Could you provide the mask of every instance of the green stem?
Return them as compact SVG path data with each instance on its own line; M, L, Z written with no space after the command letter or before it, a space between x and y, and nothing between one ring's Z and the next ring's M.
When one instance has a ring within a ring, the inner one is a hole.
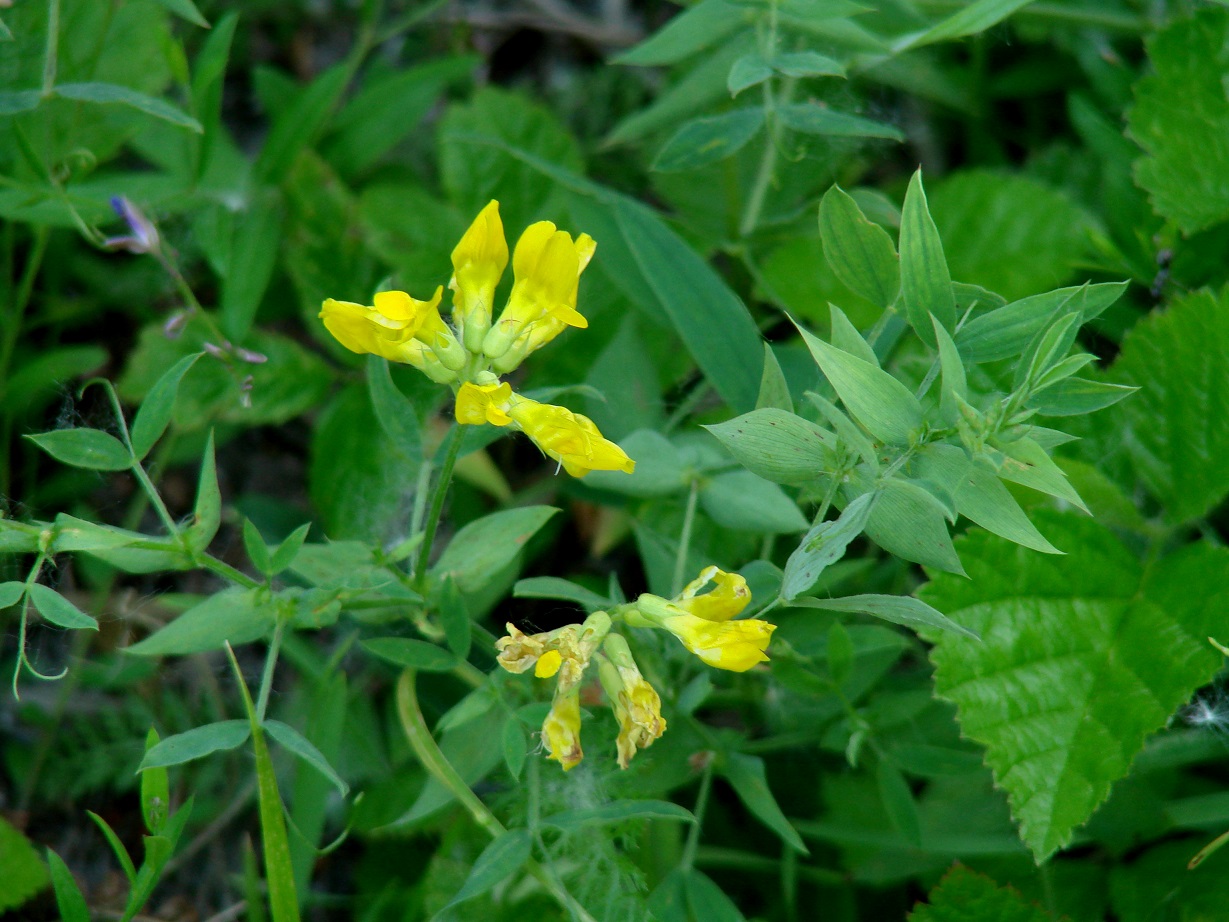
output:
M423 540L414 573L414 585L421 592L425 589L427 573L435 537L439 524L445 499L451 482L453 470L459 454L463 438L462 428L459 424L453 423L449 433L445 458L435 485L427 518Z
M169 534L176 539L183 540L180 530L175 522L152 481L139 461L133 460L132 471Z
M687 502L671 583L671 597L677 597L683 588L697 503L699 486L699 478L693 476Z
M696 804L693 812L696 818L689 831L680 864L681 868L688 870L694 867L700 836L711 788L713 772L713 761L711 757L702 774L699 791L697 795Z
M762 93L764 100L765 115L769 122L765 145L753 184L739 226L739 237L745 239L753 233L758 224L775 169L781 130L780 121L776 112L776 105L771 80L764 83Z
M285 619L279 614L272 639L269 646L262 674L261 683L255 708L257 721L263 723L266 713L271 690L273 677L275 672L285 626Z
M21 332L22 321L31 298L34 284L47 248L49 237L49 229L43 225L35 230L33 242L12 302L9 306L5 320L3 338L0 342L0 394L3 393L14 351Z
M46 97L50 96L54 90L57 68L58 40L60 13L60 0L48 0L48 15L42 84L42 95Z

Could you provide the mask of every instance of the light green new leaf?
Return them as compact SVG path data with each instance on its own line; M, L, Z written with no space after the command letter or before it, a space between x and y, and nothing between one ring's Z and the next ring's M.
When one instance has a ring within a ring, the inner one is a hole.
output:
M661 149L650 169L660 172L676 172L697 169L730 156L746 145L758 132L764 121L764 110L758 106L736 110L718 115L698 118L683 124Z
M848 504L837 519L817 522L808 532L787 561L780 591L781 597L787 601L792 601L813 587L825 569L843 557L848 546L867 526L876 495L873 491L857 497Z
M901 295L907 319L919 337L930 346L936 346L931 315L949 332L955 329L957 317L949 270L938 230L930 214L919 168L913 175L905 197L900 234Z
M836 111L815 103L793 103L778 107L775 112L785 127L801 134L825 136L877 138L898 141L904 141L904 134L895 127L848 113Z
M25 436L57 460L76 467L104 471L128 470L132 462L127 448L117 439L103 431L87 428L72 428Z
M775 408L761 408L723 423L703 427L718 439L737 460L753 473L775 483L792 484L812 481L831 471L836 438L832 433L791 413Z
M875 366L879 366L879 360L872 347L839 307L834 304L829 303L831 343L835 347Z
M720 770L748 810L780 837L783 841L796 851L805 855L810 854L797 832L782 812L767 783L763 758L729 751L720 765Z
M504 830L489 843L475 861L469 875L460 890L444 908L446 910L457 904L486 892L504 880L528 861L532 851L532 836L528 829Z
M226 720L205 725L168 737L147 750L139 766L138 771L176 765L206 756L214 752L234 749L243 744L250 735L250 727L247 720Z
M1167 311L1150 315L1131 331L1113 368L1113 377L1124 384L1138 385L1142 390L1114 412L1114 419L1123 421L1130 436L1125 440L1133 463L1148 488L1163 502L1169 519L1178 523L1200 517L1218 506L1229 492L1229 368L1229 290L1217 294L1200 290L1177 300Z
M945 328L932 316L933 331L936 338L939 352L941 376L940 414L939 419L940 425L952 425L959 416L959 400L965 400L968 396L966 375L964 365L955 342Z
M1028 903L1015 889L997 886L990 878L958 864L952 868L928 895L926 904L917 906L909 915L908 922L970 922L993 919L997 922L1054 922L1054 917L1039 907Z
M321 752L315 746L292 727L280 721L267 719L261 725L275 741L311 765L333 784L344 797L349 793L349 786L338 774Z
M997 475L1002 479L1023 485L1067 501L1087 512L1086 505L1061 469L1041 446L1031 438L1025 437L998 445L1004 456Z
M109 83L90 82L57 84L54 90L55 95L65 99L102 104L119 104L133 108L197 133L202 133L203 129L198 121L171 104L128 87Z
M853 291L875 304L886 307L894 303L900 289L900 266L895 246L886 230L866 218L855 201L838 186L834 185L822 198L819 211L819 227L826 259L837 277Z
M969 532L960 545L971 579L938 576L920 592L922 598L983 638L980 644L949 633L932 635L937 694L956 704L962 734L987 747L986 759L999 786L1005 789L1022 837L1039 861L1061 848L1126 773L1143 744L1195 690L1212 679L1223 658L1206 643L1229 599L1229 549L1193 544L1145 568L1109 530L1086 517L1043 512L1036 515L1068 551L1066 556L1041 556L982 532Z
M792 606L827 610L864 613L920 631L925 629L949 631L975 640L979 639L977 633L953 621L931 606L920 600L912 597L875 594L863 594L853 596L834 598L806 598L793 600Z
M45 619L50 622L66 629L89 629L98 630L98 623L95 618L79 610L74 604L54 590L40 583L31 583L28 588L30 600Z
M923 423L923 410L916 397L896 378L874 365L826 343L799 326L799 330L810 352L850 413L872 436L888 444L907 445Z
M160 377L143 400L132 425L131 438L133 452L138 460L143 459L162 435L170 422L180 383L187 372L204 353L197 352L180 359Z
M1135 84L1135 105L1128 114L1129 133L1146 153L1135 162L1135 181L1148 191L1155 212L1177 223L1188 235L1229 219L1229 103L1223 82L1229 63L1229 9L1204 9L1192 18L1176 18L1167 28L1151 36L1146 45L1152 72Z
M432 570L432 576L438 580L449 574L462 592L470 593L479 591L520 553L523 546L558 509L544 506L530 506L496 512L468 524L454 536Z
M231 588L211 596L181 614L157 632L125 650L129 654L144 656L180 655L219 649L228 641L233 645L248 643L265 636L274 626L274 609L269 603L260 601L258 595L251 590Z

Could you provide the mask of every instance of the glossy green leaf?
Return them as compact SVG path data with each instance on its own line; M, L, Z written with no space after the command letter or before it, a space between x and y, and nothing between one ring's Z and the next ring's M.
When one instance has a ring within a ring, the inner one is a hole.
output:
M170 422L180 383L187 372L204 353L199 352L183 357L162 375L150 390L142 402L134 420L131 431L131 441L134 453L138 460L143 459L162 436Z
M207 756L215 752L231 750L243 744L250 737L250 728L247 720L227 720L204 725L166 738L149 749L145 754L137 771L141 771L176 765Z
M895 127L848 113L833 110L815 103L791 103L779 107L774 111L784 126L791 130L802 134L823 136L876 138L898 141L904 141L904 134Z
M524 545L558 510L544 506L528 506L496 512L468 524L454 536L432 570L433 577L439 579L450 575L461 591L467 593L476 592L487 586L491 578L513 561Z
M900 290L900 263L891 237L882 227L866 219L856 202L838 186L833 185L824 196L819 208L819 226L826 259L837 277L853 291L875 304L885 307L894 303Z
M920 592L922 598L983 638L977 643L948 632L932 634L937 693L956 704L963 735L987 747L986 760L1008 797L1023 839L1040 861L1065 844L1127 771L1146 738L1219 669L1222 657L1206 643L1229 596L1229 551L1202 544L1189 545L1145 567L1109 530L1082 516L1037 512L1037 516L1068 551L1066 557L1038 555L983 532L970 532L960 543L970 580L938 576Z
M843 557L849 544L865 530L877 494L870 492L857 497L848 504L837 519L818 522L808 532L786 563L780 596L787 601L795 600L814 586L825 569Z
M274 611L272 605L261 601L257 593L251 590L232 588L216 594L188 609L151 636L125 649L128 654L143 656L181 655L219 649L228 641L233 645L248 643L265 636L274 626Z
M120 104L144 112L157 118L198 133L204 131L199 122L170 103L122 85L96 82L81 83L63 83L55 85L54 94L60 98L99 104Z
M800 332L810 352L852 416L874 437L890 444L907 445L920 428L923 417L921 405L911 392L893 376L874 365L826 343L799 326Z
M337 773L320 751L298 731L283 722L267 719L261 725L275 741L309 764L334 785L344 798L349 792L349 786Z
M362 641L360 645L370 653L392 664L425 672L449 672L459 664L456 656L448 650L431 643L410 638L388 637Z
M906 315L916 334L929 345L936 346L931 315L949 332L955 329L957 316L950 275L941 238L929 211L920 168L912 177L904 202L900 238L901 295Z
M714 116L701 117L683 124L662 147L650 168L659 172L678 172L697 169L731 156L746 145L758 132L764 121L764 111L760 106L740 109Z
M98 623L95 618L81 611L70 601L54 590L40 583L31 583L28 587L29 598L35 607L46 620L58 626L68 629L87 629L98 630Z
M720 772L729 782L746 808L781 838L787 845L803 855L810 854L797 832L782 812L767 783L763 759L758 757L736 752L728 752L720 765Z
M132 462L128 449L116 438L99 430L83 428L73 428L25 436L57 460L76 467L104 471L128 470Z
M815 480L832 470L835 437L828 431L791 413L775 408L760 408L724 423L704 427L718 439L737 460L753 473L775 483L794 484Z

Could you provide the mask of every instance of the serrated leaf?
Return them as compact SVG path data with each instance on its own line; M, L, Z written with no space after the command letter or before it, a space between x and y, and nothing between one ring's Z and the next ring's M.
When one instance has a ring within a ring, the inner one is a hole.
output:
M344 798L349 793L349 786L338 774L321 752L298 731L283 722L268 719L263 722L262 726L275 741L308 763L332 783Z
M3 885L0 889L0 914L23 905L50 882L48 872L28 838L5 819L0 816L0 868L4 868Z
M737 460L753 473L773 482L787 484L803 483L817 479L832 470L835 436L830 432L789 412L774 408L761 408L723 423L704 427L718 439Z
M786 562L780 595L787 601L792 601L812 588L826 568L843 557L848 546L866 527L876 496L873 491L853 499L845 508L837 519L818 522L808 532Z
M697 118L682 125L660 150L650 169L659 172L676 172L698 169L730 156L749 143L764 123L764 110L758 106L739 109L719 115Z
M143 400L132 425L131 440L133 451L138 460L143 459L165 431L170 422L180 383L187 372L204 353L197 352L184 357L177 362L160 377Z
M900 381L878 367L826 343L799 326L799 330L810 352L852 416L874 437L890 444L907 445L922 424L923 412L919 401Z
M520 553L522 546L559 510L546 506L530 506L496 512L468 524L454 536L432 570L433 577L439 579L450 575L462 592L470 593L479 591Z
M126 648L125 653L144 656L182 655L222 648L228 640L233 646L251 642L264 636L274 627L274 612L272 606L264 602L251 590L232 588L211 596L180 614L163 628L138 643Z
M203 132L202 124L178 108L162 100L122 85L96 82L56 84L54 94L62 98L99 104L118 104L139 110L167 122L186 128L198 134Z
M528 861L532 850L532 837L528 829L504 830L489 843L476 860L464 884L445 909L486 892L504 880Z
M1229 219L1229 104L1223 83L1229 60L1229 9L1205 9L1188 19L1179 19L1150 37L1146 44L1152 71L1135 85L1135 105L1128 113L1129 133L1147 153L1135 162L1135 181L1148 192L1155 212L1177 223L1188 235Z
M1113 378L1124 384L1138 385L1142 389L1113 413L1115 422L1121 420L1130 436L1125 440L1132 462L1145 484L1165 505L1167 517L1176 522L1193 520L1217 507L1229 492L1229 418L1225 411L1229 398L1229 290L1216 293L1198 291L1177 300L1166 312L1151 315L1132 329L1113 368Z
M763 759L742 753L728 752L720 766L721 771L747 809L781 838L787 844L796 851L804 855L810 854L797 832L782 812L768 785Z
M1054 922L1054 917L1039 907L1028 903L1015 889L997 886L992 879L958 864L945 875L943 879L928 895L926 904L917 906L909 915L908 922L981 922L992 919L996 922Z
M89 629L98 630L98 623L95 618L79 610L74 604L54 590L39 583L31 583L28 588L30 600L38 611L47 621L67 629Z
M956 310L950 275L941 238L936 225L930 214L919 168L914 174L910 182L902 211L900 238L901 295L907 319L917 335L930 346L936 346L931 316L935 317L944 328L950 331L956 329Z
M410 638L387 637L373 639L361 642L361 647L376 656L398 666L426 672L449 672L459 664L456 656L448 650L431 643Z
M836 276L853 291L875 304L885 308L895 302L900 289L900 266L895 247L887 231L867 219L852 197L835 184L822 198L819 211L819 225L825 257Z
M898 141L904 140L904 134L895 127L848 113L833 110L816 103L791 103L777 108L775 112L785 126L791 130L802 134L823 136L876 138Z
M218 751L228 751L241 745L250 737L251 729L247 720L224 720L199 727L166 738L149 749L141 761L138 771L180 764L206 756Z
M72 466L101 471L116 471L129 469L132 462L127 448L117 439L102 431L86 428L72 428L25 436L57 460Z
M1229 598L1229 550L1196 543L1144 567L1109 530L1083 517L1042 512L1037 515L1069 551L1065 557L1039 556L983 532L970 532L959 546L971 579L937 576L919 595L958 623L981 634L980 644L949 633L933 635L937 693L956 704L962 734L982 744L998 785L1006 790L1023 839L1040 862L1062 846L1108 794L1112 783L1125 775L1148 735L1162 727L1173 711L1216 673L1222 658L1206 642Z

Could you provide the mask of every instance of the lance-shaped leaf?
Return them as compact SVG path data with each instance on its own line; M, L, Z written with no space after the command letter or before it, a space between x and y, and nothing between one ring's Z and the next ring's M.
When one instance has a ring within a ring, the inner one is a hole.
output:
M869 518L876 493L870 492L858 497L848 504L837 519L818 522L809 531L787 561L780 596L789 602L813 587L825 569L843 557L848 546L865 528Z
M849 612L860 612L918 630L929 628L952 632L975 640L979 638L975 632L956 623L923 601L912 597L877 594L862 594L839 598L810 598L794 600L792 606Z
M852 290L875 304L886 307L895 301L900 289L900 266L895 247L887 231L867 219L852 197L835 184L822 198L819 213L819 225L825 256L830 266L839 279Z
M686 123L666 142L652 165L652 169L659 172L674 172L697 169L730 156L746 145L759 130L764 121L764 110L760 107L749 107L713 116L694 119Z
M933 633L936 693L956 704L963 734L987 747L986 759L999 786L1005 789L1022 838L1040 862L1064 845L1109 793L1111 785L1126 774L1148 735L1162 728L1174 710L1214 676L1223 659L1207 642L1229 601L1229 550L1194 543L1145 567L1108 529L1082 516L1042 512L1038 516L1069 554L1061 557L1038 555L983 532L970 532L959 546L970 580L939 576L921 590L921 597L982 637L980 644L950 633Z
M954 330L956 322L956 308L949 271L938 230L929 212L920 169L913 176L908 188L903 206L900 239L901 294L906 316L917 335L930 346L936 345L931 315L947 330Z
M780 409L765 407L720 424L704 427L716 437L744 467L759 476L777 483L795 484L814 480L831 471L836 437L830 432L793 414Z

